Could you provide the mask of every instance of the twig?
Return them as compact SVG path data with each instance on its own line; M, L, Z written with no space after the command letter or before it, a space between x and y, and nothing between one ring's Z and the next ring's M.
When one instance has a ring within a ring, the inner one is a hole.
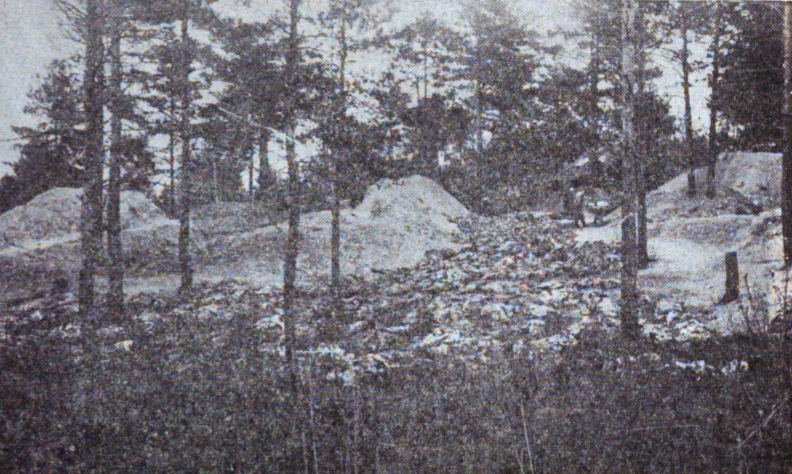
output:
M741 449L745 444L748 441L761 430L764 429L778 410L786 401L781 402L777 403L771 412L761 425L755 429L739 444L737 448Z
M518 450L515 446L515 456L516 456L520 471L521 474L526 474L525 471L524 464L522 458L522 449Z
M668 429L695 428L693 427L697 428L700 426L696 424L683 424L679 425L670 425L650 426L646 426L638 428L631 429L626 431L625 434L627 434L651 430Z
M291 141L296 144L300 144L297 140L287 135L282 132L271 127L259 124L249 119L244 118L233 112L226 109L219 105L215 106L222 112L242 122L255 127L262 129L267 130L276 136L284 140Z
M520 406L522 418L522 421L524 438L529 458L529 464L530 470L532 474L535 472L534 467L533 459L529 437L527 426L524 406L524 402L521 401Z

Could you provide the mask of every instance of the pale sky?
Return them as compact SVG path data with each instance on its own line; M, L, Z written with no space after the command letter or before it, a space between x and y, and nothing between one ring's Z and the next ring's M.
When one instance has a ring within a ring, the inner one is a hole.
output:
M23 109L27 102L27 93L36 86L52 60L66 57L79 46L68 39L60 24L61 19L51 0L0 0L0 29L3 33L0 37L0 175L10 172L5 162L15 162L18 158L18 151L8 139L14 138L10 125L34 125L36 120L24 114ZM541 31L561 26L572 28L574 24L568 0L512 0L515 11L524 16L529 26ZM400 9L399 18L413 18L427 11L449 22L459 15L461 1L447 0L439 2L425 2L413 0L404 0L397 3ZM252 0L253 10L243 6L239 0L222 0L219 8L233 16L254 17L270 12L279 2ZM659 81L659 90L671 98L673 111L677 116L681 116L682 104L678 73L670 68L667 75ZM699 74L698 81L693 90L694 112L697 123L704 124L708 112L705 104L709 91L703 83L703 74ZM306 0L308 7L317 6L322 0Z

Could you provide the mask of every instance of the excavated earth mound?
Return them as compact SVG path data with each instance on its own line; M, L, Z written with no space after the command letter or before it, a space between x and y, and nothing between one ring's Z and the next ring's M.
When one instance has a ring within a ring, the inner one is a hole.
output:
M781 203L781 155L772 153L753 153L731 152L722 154L717 162L715 178L715 199L710 199L705 196L707 184L707 169L701 168L696 170L695 174L698 194L692 198L687 195L688 177L685 172L647 195L648 215L650 219L661 220L667 217L704 217L722 214L754 214L778 207Z
M413 267L424 259L428 251L459 248L456 222L469 214L468 210L438 184L420 175L398 180L383 180L371 187L360 205L353 209L343 209L341 215L341 264L343 274L367 277L379 270ZM73 282L80 266L79 235L76 231L79 223L79 191L61 189L37 199L3 219L0 231L12 245L0 246L0 266L18 269L19 279L11 275L0 279L0 300L17 299L46 289L53 278L29 279L26 274L65 275ZM283 258L286 233L286 223L248 229L267 222L267 217L256 209L241 208L237 204L200 209L193 221L191 248L197 281L244 280L255 286L282 286ZM169 219L142 195L125 194L123 239L127 280L126 288L130 293L173 290L178 286L177 261L178 222ZM302 215L300 227L300 255L298 261L298 281L303 284L312 283L329 275L331 216L329 210Z
M730 251L738 251L740 271L750 285L753 296L772 294L773 272L781 264L780 227L781 155L769 153L724 153L718 161L715 178L715 199L705 197L707 178L705 169L696 170L697 197L687 196L688 176L684 173L647 195L647 207L649 239L649 254L656 260L638 274L642 292L655 296L673 297L690 306L706 308L723 317L725 330L739 325L742 317L736 305L715 305L724 294L725 273L724 254ZM621 210L617 210L607 218L611 225L602 228L584 229L578 232L578 241L616 241L620 239L619 223Z
M413 176L399 180L382 180L370 188L359 206L341 212L341 259L342 273L365 277L376 271L412 267L424 259L427 251L459 248L454 238L458 230L455 222L468 215L469 211L438 184L422 176ZM204 271L208 279L241 278L259 284L279 286L282 280L282 258L286 234L286 223L281 223L230 237L227 241L208 252L208 266ZM331 215L329 211L303 214L300 226L300 255L298 261L298 278L304 283L329 275L330 256Z
M82 190L71 188L55 188L38 196L28 203L0 215L0 301L20 299L47 291L56 278L65 278L74 282L81 263L79 235ZM166 218L163 212L141 192L126 191L121 194L121 225L128 266L133 267L134 262L161 262L162 248L174 249L178 232L178 223Z
M25 205L14 208L0 216L0 249L15 245L22 246L33 241L52 240L68 240L75 237L79 230L81 208L82 188L54 188L38 196ZM124 191L121 196L121 229L136 227L155 219L164 219L165 215L153 202L140 192L132 191Z
M270 224L276 220L276 214L261 203L257 202L222 202L203 205L193 210L192 215L193 225L197 232L204 234L208 237L226 235L251 231Z

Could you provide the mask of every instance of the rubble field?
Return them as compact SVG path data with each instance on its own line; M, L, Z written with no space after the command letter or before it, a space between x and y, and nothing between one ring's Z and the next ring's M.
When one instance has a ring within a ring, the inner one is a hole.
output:
M619 326L619 240L607 237L608 228L574 230L540 213L519 213L496 217L474 216L433 181L417 176L397 181L386 180L372 187L358 207L342 211L344 291L344 328L336 343L347 348L340 351L360 368L365 354L390 364L419 355L447 355L475 363L487 360L494 352L552 352L577 343L577 335L590 328L614 332ZM713 304L721 285L718 279L723 251L740 248L746 273L767 268L777 226L775 210L755 216L720 215L677 218L651 224L650 252L657 258L640 276L641 292L646 295L641 315L644 337L654 341L703 341L715 334L728 334L745 329L745 301L723 306ZM274 350L278 350L283 326L280 290L282 280L280 255L286 228L281 224L225 236L209 244L197 273L199 283L194 300L168 310L187 317L228 320L243 309L260 315L259 328L267 334ZM298 327L301 340L316 341L325 309L329 253L330 216L328 212L305 214L301 222L301 255L298 267L301 286L302 319ZM171 301L176 275L153 271L127 280L131 308L141 308L135 318L152 324L169 318L157 301ZM146 234L163 237L159 226L173 225L157 214L138 227L128 228L126 235ZM32 308L45 303L37 299ZM773 319L771 307L766 323Z
M620 324L618 310L620 260L617 245L599 242L577 244L573 231L545 218L525 213L493 218L470 215L459 222L454 248L428 252L426 258L411 268L376 271L368 278L349 276L344 280L343 312L330 337L321 333L328 322L326 287L304 286L298 299L300 308L297 335L306 357L311 354L327 358L335 374L350 384L366 374L435 357L448 357L478 368L505 354L556 354L563 348L576 345L582 335L591 330L617 333ZM242 279L230 279L217 283L200 283L191 302L174 304L175 298L163 293L140 293L129 300L135 322L154 328L175 318L198 321L221 334L229 321L254 313L263 342L262 351L282 354L284 329L281 289L271 286L255 286ZM645 340L659 342L693 342L706 340L720 331L711 315L670 299L645 299L641 320ZM31 318L38 321L53 303L42 298L21 309ZM116 329L108 343L113 347L131 343L123 327ZM75 312L73 295L53 304Z

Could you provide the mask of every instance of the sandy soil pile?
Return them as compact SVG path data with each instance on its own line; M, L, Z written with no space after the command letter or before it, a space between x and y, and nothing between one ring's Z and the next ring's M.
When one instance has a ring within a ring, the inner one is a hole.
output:
M272 224L275 215L267 209L265 205L259 202L222 202L202 205L192 211L192 223L196 230L207 235L226 235L251 231Z
M38 196L25 205L14 208L0 216L0 249L14 245L25 246L35 241L50 240L69 240L75 238L79 230L82 190L78 188L54 188ZM134 191L124 191L121 196L121 210L122 230L139 226L156 219L164 219L164 215L160 209L142 193Z
M652 296L673 297L690 306L711 308L714 317L721 318L723 331L742 324L742 317L736 305L719 306L715 305L723 295L725 279L724 253L737 250L741 274L747 278L755 295L770 295L773 282L773 270L779 267L782 258L780 234L780 155L767 153L729 153L721 156L716 173L716 199L709 199L702 195L690 199L687 195L687 174L680 175L650 194L647 199L649 222L649 254L656 259L649 268L638 273L642 291ZM578 241L619 241L620 232L616 225L620 210L609 216L610 226L596 229L584 229L578 232ZM736 207L747 200L758 202L764 211L757 214L736 214ZM706 185L706 170L700 169L696 173L699 190L703 192Z
M454 240L457 230L456 221L468 215L469 211L439 185L431 180L420 176L414 176L398 180L383 180L371 187L358 207L341 212L342 247L341 252L342 273L366 277L371 271L412 267L419 263L430 250L454 249L459 246ZM232 236L222 245L209 251L210 265L204 271L208 278L214 280L237 277L261 284L280 286L282 279L282 258L286 235L286 223L279 224ZM330 211L303 214L300 227L301 237L298 264L298 276L302 282L329 275L331 218Z
M716 168L715 183L716 199L709 199L704 194L707 184L707 170L702 168L695 171L698 194L694 198L687 197L688 178L685 172L647 195L648 215L650 219L661 220L667 217L705 217L723 214L736 214L751 213L750 208L755 206L765 212L781 205L781 155L772 153L749 153L733 152L721 154Z
M358 208L342 210L342 272L368 277L372 271L412 267L424 259L427 251L458 248L456 221L470 214L468 210L438 184L424 177L415 176L396 181L384 180L371 187ZM241 279L255 285L278 286L282 285L283 250L286 234L286 223L248 229L268 220L252 205L235 203L199 209L193 221L191 247L197 280L210 281ZM79 268L79 190L61 190L50 192L4 218L0 230L14 245L0 248L0 261L7 260L16 268L42 266L65 271L74 276ZM155 205L137 193L125 193L123 241L129 291L173 290L177 285L177 258L178 222L167 218ZM301 235L298 277L303 284L329 275L331 215L329 211L303 214L300 229Z
M62 277L75 281L81 262L79 235L82 190L73 188L55 188L38 196L27 204L13 209L0 216L0 266L3 270L0 279L0 300L16 299L49 290L52 279ZM121 194L121 216L122 234L128 263L134 269L134 262L146 262L145 265L162 262L162 249L167 247L169 253L174 253L179 224L174 221L168 220L160 209L141 192L126 191Z

